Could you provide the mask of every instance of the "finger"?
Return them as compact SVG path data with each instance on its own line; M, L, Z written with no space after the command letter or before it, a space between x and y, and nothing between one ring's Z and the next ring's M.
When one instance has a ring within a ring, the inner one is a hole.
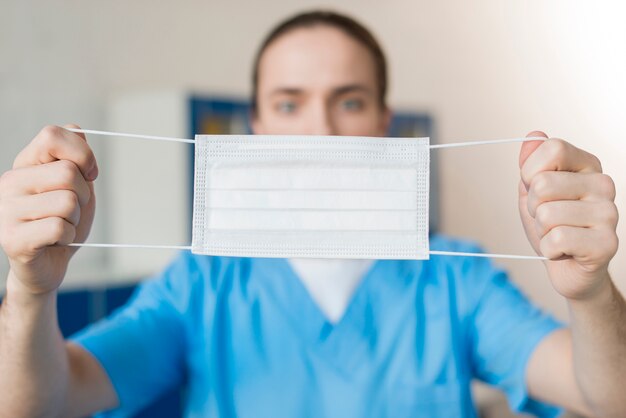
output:
M80 205L84 205L88 203L91 197L91 190L88 184L83 177L78 168L73 162L65 160L61 160L45 164L34 166L30 166L9 171L4 174L0 186L0 196L7 197L43 193L58 190L68 190L76 193L79 200Z
M534 231L534 225L535 221L533 217L529 214L528 209L527 199L528 199L526 187L524 185L522 181L519 182L519 200L518 202L520 215L524 229L533 249L539 253L539 238Z
M67 124L63 125L63 128L68 128L81 129L81 127L79 125L75 124ZM80 132L73 132L81 138L86 142L87 141L86 136L84 133Z
M521 177L528 188L534 176L541 172L548 171L563 171L589 173L592 172L602 173L602 168L600 163L596 156L577 148L565 141L560 139L548 139L541 144L533 153L528 156L521 169Z
M535 227L539 237L543 237L553 229L559 226L569 226L585 228L603 227L615 229L618 219L618 213L615 204L611 202L559 201L542 203L536 210L535 223Z
M521 168L524 164L527 159L544 141L538 140L531 140L523 142L520 150L519 161L519 167ZM548 136L544 132L540 131L533 131L526 135L526 137L545 137L547 140Z
M567 200L604 201L613 201L615 198L615 186L613 180L609 176L599 173L579 173L548 171L539 173L533 178L527 193L527 205L529 213L534 217L538 206L548 201ZM519 193L524 193L521 189Z
M17 225L12 228L12 239L7 241L4 245L5 250L10 257L14 258L18 256L32 254L46 247L54 245L67 245L73 242L75 237L75 227L64 219L59 217L51 217L23 223Z
M554 228L541 239L540 244L541 254L551 260L557 260L565 256L573 257L577 261L583 264L605 264L614 256L617 250L617 237L614 232L606 228L581 228L569 226L559 226Z
M94 155L93 160L94 165L88 173L86 178L88 181L92 181L96 179L99 173L99 169L97 161ZM82 129L79 125L75 124L67 124L62 127L67 128ZM77 135L82 139L87 144L86 134L79 132L72 132ZM89 147L89 148L93 156L93 150Z
M74 192L66 190L58 190L39 194L26 196L22 196L12 199L11 206L11 218L18 221L27 222L52 217L56 217L63 218L72 225L77 226L80 220L80 208L77 195Z
M98 169L95 157L91 149L87 144L83 136L69 131L57 126L47 126L41 130L31 143L16 157L13 168L17 168L48 163L58 160L66 160L71 161L78 166L85 179L92 181L97 177Z

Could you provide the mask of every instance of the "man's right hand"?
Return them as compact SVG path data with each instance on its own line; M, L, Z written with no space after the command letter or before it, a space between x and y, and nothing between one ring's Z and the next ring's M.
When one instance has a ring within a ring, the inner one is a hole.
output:
M8 256L11 269L7 285L12 290L20 289L31 294L44 294L56 290L62 282L70 259L78 248L65 246L73 242L82 242L87 238L95 214L95 199L93 183L98 174L97 162L83 135L55 126L47 126L17 155L12 169L0 176L0 244ZM75 124L67 126L77 128Z

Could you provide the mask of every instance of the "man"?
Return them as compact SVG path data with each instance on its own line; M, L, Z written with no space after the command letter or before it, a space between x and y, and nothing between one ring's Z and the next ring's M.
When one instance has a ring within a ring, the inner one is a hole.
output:
M617 250L615 192L611 179L602 173L598 159L562 140L528 141L521 148L520 212L528 238L536 251L552 260L545 263L554 288L568 301L571 325L567 329L533 307L487 259L434 257L427 261L297 260L211 257L182 254L164 273L144 284L127 307L64 343L56 323L56 293L74 250L63 245L86 239L96 207L92 184L98 173L96 161L83 137L57 127L47 127L16 157L14 169L3 175L0 184L0 237L11 264L5 301L0 310L0 398L3 416L79 416L107 410L109 416L128 416L169 388L187 380L186 416L253 417L326 416L330 417L475 416L469 385L474 377L502 388L514 409L542 416L557 415L555 404L588 415L623 417L626 403L620 384L626 371L626 304L608 276L607 265ZM254 133L384 136L390 119L384 96L387 82L384 55L370 32L348 17L326 12L312 12L294 17L277 27L262 46L254 69ZM477 251L474 245L437 236L430 238L433 249Z

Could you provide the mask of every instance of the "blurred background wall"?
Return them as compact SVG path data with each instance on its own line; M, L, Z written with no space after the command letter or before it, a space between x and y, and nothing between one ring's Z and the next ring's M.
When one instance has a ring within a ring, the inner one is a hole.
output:
M390 104L429 113L434 119L438 142L516 137L538 128L600 156L606 172L614 177L618 190L617 205L626 214L626 56L626 7L623 2L543 1L498 1L347 0L324 3L305 0L232 1L92 1L66 0L51 2L28 0L0 0L0 172L9 169L16 154L46 124L78 123L86 128L104 129L110 126L110 104L117 97L136 91L199 91L244 97L249 93L251 61L261 38L277 21L299 10L323 6L352 14L367 24L379 37L388 54L391 71ZM518 145L496 145L474 148L436 151L440 158L442 232L476 240L492 252L531 254L517 214ZM565 319L565 304L552 290L541 263L530 261L504 261L515 281L540 304ZM103 241L117 214L108 213L107 200L117 192L106 184L117 163L107 159L107 141L95 138L90 141L105 169L98 183L99 210L91 241ZM112 252L83 249L72 267L75 276L87 277L95 266L106 266ZM622 246L611 267L621 290L626 289L626 246ZM159 199L168 199L168 190L161 190L135 216L158 206ZM152 131L142 133L165 135L156 120ZM626 227L621 223L618 234L625 239ZM180 213L161 214L176 219ZM6 270L5 259L0 260L0 269Z

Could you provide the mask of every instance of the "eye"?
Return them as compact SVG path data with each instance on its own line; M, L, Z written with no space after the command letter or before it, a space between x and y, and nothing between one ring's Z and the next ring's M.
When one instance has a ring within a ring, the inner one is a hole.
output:
M346 99L341 101L340 105L342 109L350 111L358 111L363 109L364 105L363 100L355 98L349 98L351 99Z
M275 107L278 112L288 114L294 113L297 109L297 104L293 101L289 100L285 100L277 103Z

